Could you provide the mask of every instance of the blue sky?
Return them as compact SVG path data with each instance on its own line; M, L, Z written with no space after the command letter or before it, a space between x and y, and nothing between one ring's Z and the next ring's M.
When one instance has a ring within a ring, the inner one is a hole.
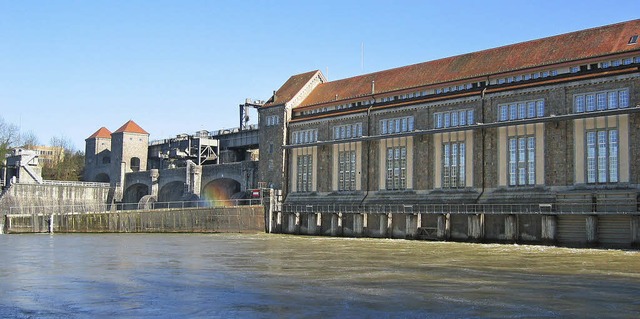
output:
M640 1L378 1L374 0L360 1L135 1L28 1L0 0L0 114L5 121L19 125L23 132L32 131L44 145L54 136L69 138L77 149L84 150L84 139L103 125L113 131L131 118L151 134L151 140L204 130L238 127L238 106L245 98L266 99L292 75L320 68L330 80L345 78L372 72L638 18Z

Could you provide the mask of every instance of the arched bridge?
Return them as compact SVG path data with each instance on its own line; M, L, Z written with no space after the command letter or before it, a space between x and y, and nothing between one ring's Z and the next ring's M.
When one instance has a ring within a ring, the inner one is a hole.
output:
M245 161L225 164L204 165L200 166L190 163L185 167L159 170L153 169L148 171L128 173L125 176L125 180L122 190L122 203L139 203L142 199L162 202L203 199L208 200L226 200L240 196L249 189L257 187L258 161Z

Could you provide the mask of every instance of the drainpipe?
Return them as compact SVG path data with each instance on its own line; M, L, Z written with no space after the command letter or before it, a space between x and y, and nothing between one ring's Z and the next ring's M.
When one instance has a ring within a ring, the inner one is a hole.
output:
M482 166L481 170L482 174L482 187L481 192L475 200L476 204L478 204L480 199L483 195L485 191L486 186L485 167L486 162L485 155L486 129L482 128L481 130L482 138L482 148L481 155L482 159L481 160ZM489 80L487 77L486 85L483 89L481 93L481 113L482 123L485 123L485 98L486 86L488 86Z
M365 142L367 142L367 161L366 165L367 179L365 195L361 201L360 206L362 206L362 205L367 198L369 194L370 184L370 177L368 173L370 166L370 148L371 139ZM368 107L367 112L367 132L368 136L371 136L371 117L370 119L371 110L375 103L375 95L374 97L372 93L372 97L374 102ZM372 82L372 92L374 87L374 82Z

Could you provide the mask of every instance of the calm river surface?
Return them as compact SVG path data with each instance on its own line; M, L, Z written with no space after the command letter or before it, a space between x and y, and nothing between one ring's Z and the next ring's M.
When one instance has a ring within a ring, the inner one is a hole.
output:
M534 246L490 245L375 239L356 239L257 234L56 234L52 235L0 235L0 318L355 318L583 318L587 317L640 318L640 252L615 250L587 250Z

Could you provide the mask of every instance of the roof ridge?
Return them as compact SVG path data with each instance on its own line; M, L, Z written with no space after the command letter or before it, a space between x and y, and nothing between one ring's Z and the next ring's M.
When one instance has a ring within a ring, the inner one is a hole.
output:
M94 133L87 138L86 140L96 138L111 138L111 136L112 132L105 127L103 126Z
M127 122L114 132L111 134L120 133L132 133L145 134L149 135L150 134L143 129L136 123L132 120L127 121Z

